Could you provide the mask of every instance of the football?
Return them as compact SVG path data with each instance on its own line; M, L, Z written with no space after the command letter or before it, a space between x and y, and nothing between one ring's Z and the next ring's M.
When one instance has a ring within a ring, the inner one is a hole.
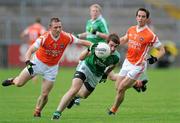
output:
M99 43L98 43L97 47L95 49L95 55L99 58L107 58L110 54L111 51L109 45L106 43L101 42Z

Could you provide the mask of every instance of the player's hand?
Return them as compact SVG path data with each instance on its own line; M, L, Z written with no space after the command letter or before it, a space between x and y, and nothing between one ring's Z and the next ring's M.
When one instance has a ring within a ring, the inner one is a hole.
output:
M92 34L96 35L97 31L97 29L92 29L91 32Z
M148 80L145 80L137 82L136 83L133 87L137 92L145 92L147 88L146 83L147 85Z
M79 38L81 37L77 34L76 37Z
M80 35L79 34L75 34L76 37L79 38L80 38Z
M24 63L26 63L26 66L30 75L33 75L34 71L32 67L32 66L36 65L33 63L29 60L28 60Z
M99 83L103 83L101 82L105 83L107 79L107 75L105 74L104 73Z
M148 64L155 64L153 63L157 62L158 59L155 57L151 55L150 54L151 57L146 60L150 63Z

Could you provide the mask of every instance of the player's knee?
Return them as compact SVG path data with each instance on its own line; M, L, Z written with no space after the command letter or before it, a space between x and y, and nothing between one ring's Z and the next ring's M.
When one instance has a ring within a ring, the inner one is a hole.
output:
M25 81L20 79L21 78L17 77L13 80L14 85L18 87L22 87L25 83Z
M81 98L85 99L90 95L81 94Z
M126 88L126 87L122 82L117 89L118 94L119 93L121 93L125 92Z
M24 86L21 84L15 84L15 86L20 87Z
M126 91L125 90L124 88L118 88L117 91L118 93L122 93Z

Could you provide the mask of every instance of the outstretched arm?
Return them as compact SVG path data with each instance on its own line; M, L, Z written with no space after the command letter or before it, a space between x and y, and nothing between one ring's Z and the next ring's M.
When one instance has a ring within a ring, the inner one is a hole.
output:
M124 36L120 38L120 44L123 45L127 43L128 41L128 39L127 34L125 35Z
M88 49L85 49L85 50L81 52L79 59L80 60L82 60L80 61L84 60L90 53L89 47Z
M81 33L77 35L77 38L86 38L87 34L86 32L82 33Z
M90 41L81 39L78 38L73 35L72 34L74 41L74 43L78 44L89 47L90 45L91 47L92 43Z
M96 35L102 38L107 40L109 35L104 33L98 32L97 31Z
M81 39L78 39L78 44L80 44L84 46L87 46L88 47L92 45L92 43L90 41Z

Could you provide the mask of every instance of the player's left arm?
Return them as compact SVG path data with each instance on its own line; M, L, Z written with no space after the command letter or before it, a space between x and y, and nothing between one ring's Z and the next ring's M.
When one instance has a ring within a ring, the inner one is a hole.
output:
M86 38L87 34L87 32L83 32L83 33L76 34L78 35L75 37L80 38Z
M100 37L107 40L109 35L109 33L108 26L106 25L107 24L101 23L100 27L99 25L100 31L96 31L96 33L95 34Z
M89 42L91 41L80 39L78 39L78 44L80 44L84 46L87 46L88 47L92 45L94 43Z
M115 67L117 65L112 64L114 65L111 65L107 67L106 68L104 72L104 74L108 75Z
M152 45L158 52L156 56L150 55L150 57L146 60L150 63L148 64L153 64L159 60L157 59L159 59L165 54L165 50L163 45L162 44L158 39L157 37L154 43L153 41L153 45Z
M109 35L104 33L98 32L97 31L96 35L102 38L107 40Z
M160 59L165 53L165 50L163 45L161 45L155 49L159 50L158 51L158 53L156 57L158 58L156 59Z
M81 53L79 57L80 62L81 61L85 59L86 57L90 55L90 49L88 48L83 51Z
M107 67L106 68L104 71L104 75L103 73L101 80L100 79L100 83L103 82L105 83L108 77L109 78L112 80L116 80L116 77L112 75L116 75L112 73L114 71L112 71L115 67L115 65L111 65ZM113 79L111 78L114 77ZM109 76L110 74L110 78Z
M164 45L160 42L158 38L156 38L156 40L153 45L154 48L158 50L158 53L156 57L158 59L162 57L165 53Z

